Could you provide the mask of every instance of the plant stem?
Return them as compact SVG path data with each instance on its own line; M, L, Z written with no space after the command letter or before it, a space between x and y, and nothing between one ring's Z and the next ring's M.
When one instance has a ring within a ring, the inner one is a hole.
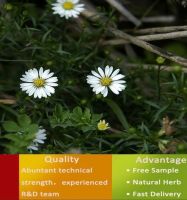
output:
M18 117L18 113L14 111L14 110L8 107L1 104L0 103L0 108L1 108L10 113L17 117Z
M161 67L159 64L157 74L157 91L158 101L160 101L161 93L160 80L160 71Z

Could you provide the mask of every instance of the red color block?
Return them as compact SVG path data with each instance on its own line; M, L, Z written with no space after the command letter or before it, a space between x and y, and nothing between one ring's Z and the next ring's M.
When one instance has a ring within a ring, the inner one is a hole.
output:
M0 199L5 200L19 200L19 155L0 155Z

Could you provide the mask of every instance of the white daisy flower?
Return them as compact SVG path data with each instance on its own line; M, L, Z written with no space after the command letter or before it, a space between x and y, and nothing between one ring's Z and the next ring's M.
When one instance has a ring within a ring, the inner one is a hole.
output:
M23 91L24 91L30 96L34 95L34 98L40 98L44 97L47 98L47 96L51 96L51 94L55 93L55 91L54 87L58 86L58 84L56 82L58 81L57 77L51 77L55 74L54 73L50 73L50 70L45 70L41 67L38 71L36 68L28 70L22 77L21 80L25 83L21 83L20 86L22 90Z
M112 66L106 66L104 71L99 66L98 69L98 73L95 71L91 71L92 75L88 75L87 78L87 83L93 88L93 92L94 92L97 94L101 93L105 98L108 94L108 87L114 93L118 95L120 91L124 90L126 87L126 81L124 80L122 80L125 76L121 74L119 74L120 69L116 69L114 72Z
M36 132L36 137L35 138L32 142L27 148L28 150L32 151L33 150L38 151L39 145L40 144L44 144L44 139L45 141L47 137L46 136L46 130L44 129L39 129L37 133Z
M72 17L77 18L80 13L84 10L84 4L79 4L79 0L57 0L57 2L51 5L54 6L51 8L55 11L52 13L57 14L59 14L61 17L65 17L67 19Z

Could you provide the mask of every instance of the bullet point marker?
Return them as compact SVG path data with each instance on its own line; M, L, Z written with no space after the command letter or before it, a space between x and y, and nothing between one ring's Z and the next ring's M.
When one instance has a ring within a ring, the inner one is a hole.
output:
M130 193L126 193L127 196L130 196Z
M128 172L130 172L130 169L125 170Z
M130 184L130 181L126 181L127 184Z

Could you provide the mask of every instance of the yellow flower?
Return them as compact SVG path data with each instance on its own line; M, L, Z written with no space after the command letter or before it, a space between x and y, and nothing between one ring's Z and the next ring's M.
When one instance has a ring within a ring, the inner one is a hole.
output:
M108 122L107 124L105 120L100 120L98 124L97 123L98 130L103 131L104 131L110 128Z
M157 56L156 62L159 64L163 64L165 62L165 58L159 56L158 58Z

